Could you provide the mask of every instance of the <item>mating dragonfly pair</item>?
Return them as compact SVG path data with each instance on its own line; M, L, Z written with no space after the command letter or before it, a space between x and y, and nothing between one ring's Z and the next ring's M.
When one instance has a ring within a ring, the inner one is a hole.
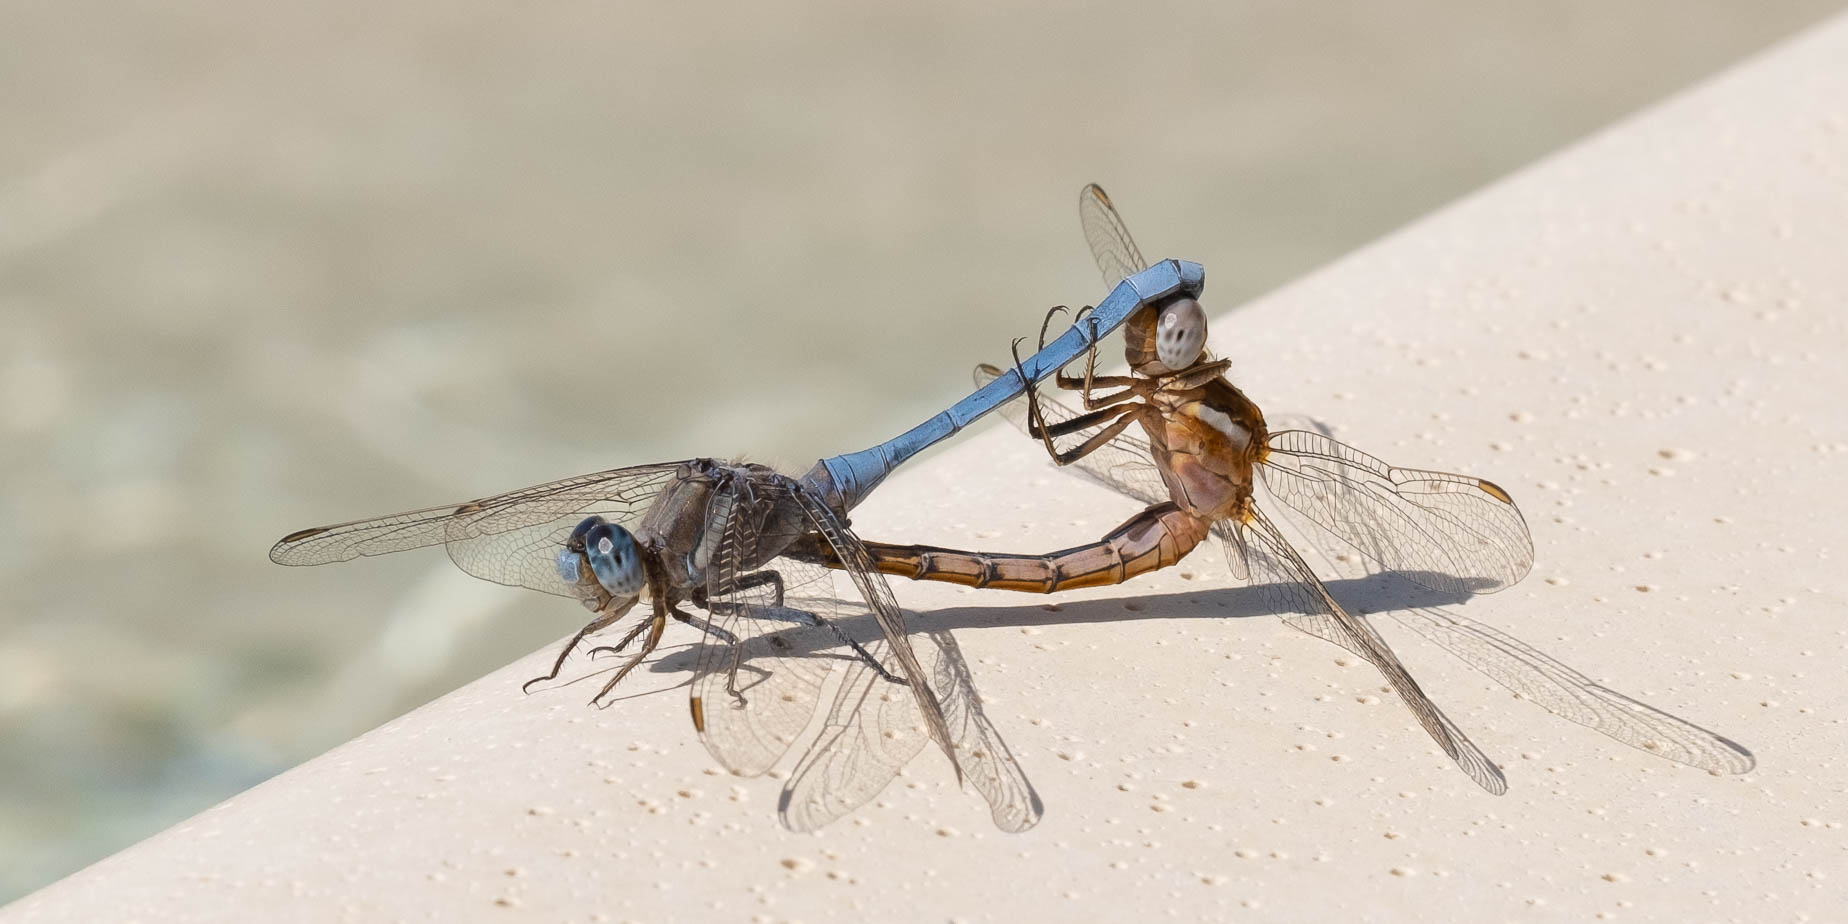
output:
M554 679L588 638L648 606L616 643L588 653L630 653L592 700L596 704L655 650L671 617L701 630L689 703L694 727L712 756L734 774L760 775L784 758L819 716L821 728L797 758L778 803L783 823L800 831L821 827L873 798L931 740L988 803L998 828L1019 832L1037 823L1043 807L1016 760L982 712L966 663L946 631L911 632L883 574L1037 593L1112 584L1176 563L1210 533L1219 536L1235 574L1254 582L1286 623L1351 650L1378 668L1439 745L1482 787L1498 794L1507 788L1501 772L1428 698L1379 634L1335 599L1269 512L1280 509L1311 546L1352 568L1357 560L1455 599L1511 586L1531 570L1533 545L1510 494L1485 479L1391 466L1312 430L1270 431L1259 408L1224 377L1229 364L1207 354L1202 268L1181 260L1146 264L1105 193L1093 184L1080 193L1086 239L1113 292L1057 338L1009 370L978 367L978 391L910 431L868 450L825 459L798 479L755 464L703 459L617 469L478 500L292 533L270 550L276 563L307 566L440 544L465 572L491 581L576 598L592 615L539 681ZM1044 555L997 554L861 541L845 517L894 467L1001 406L1053 456L1149 506L1095 543ZM1442 610L1412 607L1400 618L1527 698L1629 744L1708 769L1744 772L1751 755L1730 741L1604 688L1501 634ZM1097 343L1121 325L1129 375L1096 375ZM1083 410L1065 408L1034 389L1046 376L1081 398ZM834 696L824 708L821 697L835 672ZM1065 374L1083 353L1084 375Z

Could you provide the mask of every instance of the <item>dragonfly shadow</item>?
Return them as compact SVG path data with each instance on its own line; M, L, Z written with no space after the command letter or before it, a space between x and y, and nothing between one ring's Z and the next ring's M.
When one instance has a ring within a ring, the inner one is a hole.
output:
M1376 621L1385 617L1446 651L1517 697L1646 753L1717 773L1742 774L1755 768L1753 752L1733 740L1612 689L1507 632L1465 617L1459 612L1470 594L1431 589L1413 578L1455 585L1455 577L1384 572L1326 582L1329 592L1354 613ZM1185 618L1234 619L1281 616L1263 587L1247 585L1018 606L957 606L925 612L907 611L907 634L990 628L1027 628ZM693 671L697 662L697 642L662 656L650 664L649 673L674 674ZM808 632L795 652L847 661L851 657L829 647L820 634ZM842 630L855 637L878 630L870 617L857 617L840 622ZM660 689L630 695L647 697Z
M1650 754L1715 773L1740 774L1754 769L1757 760L1750 750L1731 739L1606 686L1509 633L1464 616L1458 611L1470 594L1434 590L1413 580L1431 577L1390 571L1325 583L1332 595L1357 616L1385 617L1439 647L1519 698L1528 700L1554 714ZM917 627L935 629L1031 627L1171 618L1242 618L1277 615L1262 587L1244 586L1002 609L973 607L948 608L916 617ZM1439 575L1453 585L1457 579Z
M1178 618L1248 618L1287 615L1276 610L1274 600L1261 586L1246 585L1079 601L1065 601L1028 607L959 607L942 609L914 616L920 628L945 629L1008 627L1031 627ZM1324 582L1331 594L1358 615L1385 609L1451 606L1470 599L1469 593L1436 590L1407 580L1396 580L1387 575ZM1445 575L1443 581L1455 584L1459 580Z

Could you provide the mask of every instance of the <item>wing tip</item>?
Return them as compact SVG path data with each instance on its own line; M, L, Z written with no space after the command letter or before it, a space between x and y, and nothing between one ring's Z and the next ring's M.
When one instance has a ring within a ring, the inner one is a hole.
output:
M312 527L287 534L276 542L269 551L268 556L271 561L277 564L291 566L311 563L300 559L295 553L299 551L297 544L327 532L330 527Z
M276 547L279 548L322 533L327 531L328 527L312 527L287 534L277 542Z
M1491 481L1479 478L1476 483L1479 489L1499 501L1509 506L1515 506L1515 502L1507 491Z

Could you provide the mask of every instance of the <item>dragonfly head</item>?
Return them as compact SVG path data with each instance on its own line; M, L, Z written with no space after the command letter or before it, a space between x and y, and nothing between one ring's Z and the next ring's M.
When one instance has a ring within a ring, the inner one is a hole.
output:
M1167 303L1160 310L1156 324L1155 343L1157 358L1170 371L1178 371L1195 365L1201 357L1207 335L1207 322L1204 310L1198 301L1192 298L1178 298Z
M585 582L586 573L613 597L632 598L638 596L644 587L645 575L641 552L632 534L620 525L611 523L594 514L577 525L557 554L556 563L559 576L573 586Z

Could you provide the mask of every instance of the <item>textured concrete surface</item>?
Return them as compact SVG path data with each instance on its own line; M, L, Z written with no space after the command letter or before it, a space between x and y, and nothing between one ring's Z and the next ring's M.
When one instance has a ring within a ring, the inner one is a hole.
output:
M1757 754L1756 771L1721 777L1671 764L1540 711L1389 624L1382 627L1427 689L1507 770L1509 795L1486 796L1446 762L1368 667L1264 614L1211 551L1132 585L1049 600L918 585L898 587L919 628L956 629L989 711L1046 800L1046 819L1027 835L1000 836L938 758L922 758L869 809L814 836L784 833L772 817L776 782L722 776L686 727L683 648L633 679L633 697L602 713L583 707L589 684L519 696L550 651L523 659L10 907L14 920L141 918L643 920L676 917L826 920L1182 917L1582 919L1829 919L1847 903L1848 806L1833 771L1847 747L1842 579L1835 563L1848 501L1835 482L1848 441L1844 415L1848 207L1848 19L1837 22L1218 320L1213 345L1265 408L1325 419L1342 439L1396 462L1476 473L1508 486L1527 511L1540 561L1524 584L1461 609L1621 691L1738 740ZM855 518L866 537L1045 550L1094 537L1131 511L1129 503L1042 464L1030 442L994 427L895 477ZM1166 227L1140 228L1145 249L1221 264ZM450 575L416 592L456 600L466 579ZM329 579L373 583L382 565L359 562Z
M561 632L571 618L530 597L460 583L437 558L306 576L269 566L261 552L286 530L632 462L722 452L803 465L816 455L858 446L962 393L966 368L1032 328L1045 305L1092 297L1094 276L1073 231L1071 194L1085 180L1105 182L1150 243L1183 244L1211 261L1222 306L1262 292L1839 9L1839 0L1781 0L1694 8L1672 0L1485 5L1437 0L1326 10L1265 0L1143 3L1134 21L1118 6L846 3L512 7L499 3L130 4L0 3L0 858L0 901L47 883L484 673Z

